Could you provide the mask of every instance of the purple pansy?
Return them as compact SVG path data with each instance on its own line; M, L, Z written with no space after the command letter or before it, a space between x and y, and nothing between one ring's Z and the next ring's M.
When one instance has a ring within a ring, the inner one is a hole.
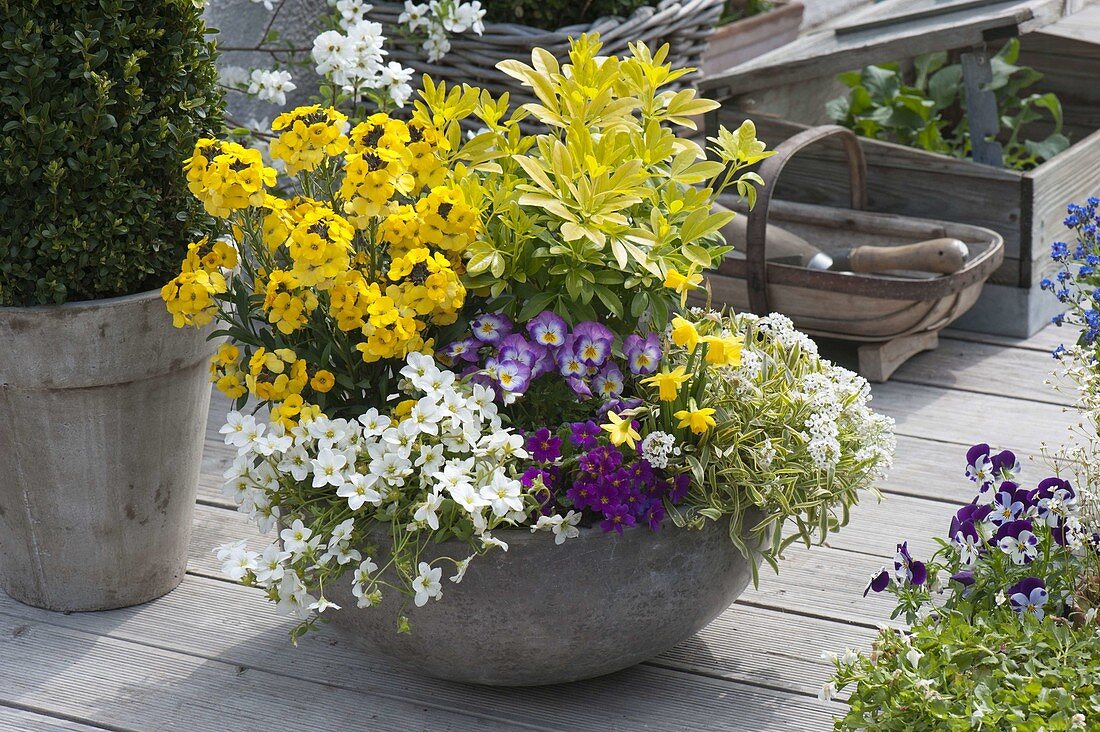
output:
M894 562L894 575L898 582L905 581L915 586L923 585L927 578L927 570L924 563L913 560L907 548L907 541L897 545L897 551Z
M556 355L556 359L559 372L562 376L569 378L581 378L587 375L588 371L588 366L571 347L567 347L559 349Z
M635 375L645 375L652 374L657 370L661 355L660 341L656 333L649 333L644 339L640 336L632 334L624 340L623 349L629 371Z
M1026 513L1030 506L1030 499L1029 492L1019 488L1015 483L1005 480L995 494L992 505L992 511L989 515L989 520L994 524L998 525L1024 518Z
M474 337L483 343L496 344L512 332L513 325L511 320L502 314L498 313L485 313L476 317L471 324Z
M624 386L623 375L620 369L614 363L608 363L601 370L592 380L591 385L594 392L597 396L605 400L610 400L617 397L622 393Z
M1013 452L1009 450L1004 450L989 458L994 470L994 478L1002 480L1010 480L1020 472L1020 466L1017 458Z
M565 344L568 333L567 325L563 318L551 311L543 311L536 316L526 324L526 328L532 340L536 343L552 349L557 349Z
M515 394L522 394L526 389L530 381L531 373L530 367L520 361L506 360L491 365L487 362L487 369L505 391Z
M1049 477L1040 482L1036 490L1031 493L1030 499L1035 507L1037 518L1043 523L1051 527L1057 527L1064 524L1065 520L1077 512L1077 498L1076 493L1068 481L1055 477Z
M983 541L975 523L971 520L961 524L955 532L949 537L952 545L956 548L961 563L965 566L971 566L978 560L983 551Z
M970 503L958 510L951 521L948 534L952 536L966 524L972 524L976 525L987 519L993 507L989 505L982 505L975 503Z
M863 597L867 596L869 592L879 593L885 590L889 585L890 579L890 575L885 566L872 575L863 593Z
M1044 583L1040 578L1030 577L1021 580L1007 589L1006 594L1013 609L1022 616L1029 615L1038 620L1042 620L1045 614L1044 607L1048 599L1048 594Z
M605 326L594 321L586 321L576 325L573 330L573 340L571 348L576 357L588 366L601 367L611 354L611 346L614 340L612 332Z
M985 494L994 484L994 466L990 458L990 445L981 443L971 447L967 453L967 465L965 473L970 480L978 484L979 494Z
M527 438L526 443L527 448L536 462L549 463L559 458L561 454L562 439L545 427L538 430Z
M963 570L951 575L950 580L958 583L966 587L972 586L975 581L975 576L973 571L967 570Z
M483 344L475 338L465 338L453 342L441 349L440 354L451 361L460 360L469 363L477 363L479 356L479 349Z
M1038 548L1038 538L1033 532L1033 526L1030 520L1024 519L1002 523L994 536L994 541L1003 553L1009 556L1013 564L1022 565L1028 563L1037 556Z
M598 443L597 439L601 433L601 429L597 423L589 419L588 421L571 423L569 440L571 444L583 450L587 451L596 447Z
M566 382L573 392L577 396L583 401L590 399L593 395L591 388L586 381L578 377L571 376L566 378Z

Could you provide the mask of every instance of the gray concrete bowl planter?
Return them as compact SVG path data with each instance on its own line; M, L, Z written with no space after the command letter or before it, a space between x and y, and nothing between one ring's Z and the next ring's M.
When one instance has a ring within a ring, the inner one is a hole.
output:
M598 526L582 529L579 537L556 546L552 534L519 530L494 532L510 546L507 552L495 549L472 561L461 584L444 581L443 597L419 608L391 589L378 607L358 609L346 575L325 590L326 597L343 608L326 614L341 635L352 642L365 644L407 667L429 676L461 682L505 686L531 686L576 681L621 670L667 651L707 625L741 595L751 579L751 565L730 540L728 521L720 520L697 530L676 528L669 520L656 532L635 525L621 535L603 532ZM424 557L469 555L468 544L451 541L427 547ZM410 619L411 633L397 633L395 620L402 611ZM750 511L744 523L749 528L760 520L761 513Z
M137 604L159 597L174 588L184 576L209 400L208 362L214 346L206 339L212 329L175 329L157 290L129 296L33 308L0 308L0 463L0 588L25 604L61 611L100 610Z
M785 45L798 37L804 14L804 5L797 0L776 0L772 10L718 26L711 35L700 67L706 76L725 71Z

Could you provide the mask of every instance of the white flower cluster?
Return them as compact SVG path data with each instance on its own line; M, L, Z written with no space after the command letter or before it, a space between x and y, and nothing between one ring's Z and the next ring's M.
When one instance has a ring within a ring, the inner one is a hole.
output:
M253 95L262 100L271 102L280 106L286 104L286 93L294 90L296 86L292 81L292 76L288 71L280 70L253 69L249 79L248 93Z
M414 33L422 33L427 36L421 49L427 54L427 61L435 63L449 52L451 46L448 33L460 34L471 31L480 36L484 30L483 18L486 12L479 1L465 2L458 0L432 0L428 3L415 3L410 0L404 2L404 11L399 17L399 21Z
M323 32L314 39L312 55L318 74L328 79L348 93L359 93L369 89L384 92L398 106L404 106L413 91L409 83L414 71L396 62L385 62L383 57L388 54L383 45L386 41L381 24L369 21L364 17L372 7L356 0L339 0L336 6L341 15L341 30L334 29Z
M250 577L277 590L280 611L302 618L334 606L307 593L317 574L354 564L352 591L361 608L381 601L381 576L374 558L362 556L354 546L375 524L400 521L406 533L440 530L442 506L447 498L460 509L476 540L475 552L497 547L507 550L507 544L492 535L492 528L525 524L536 501L513 475L516 462L528 458L523 437L502 426L491 388L457 381L453 372L439 369L431 356L413 353L402 370L402 389L416 400L398 422L372 408L356 420L317 418L286 430L280 424L260 424L252 416L230 411L221 430L227 444L238 448L238 459L227 473L224 490L265 534L281 524L280 541L260 553L248 551L241 541L217 549L225 574L236 580ZM421 561L410 589L418 606L441 596L440 568ZM578 535L579 513L562 516L542 516L532 530L553 531L558 543ZM314 524L308 511L282 505L284 492L307 496L323 515L343 518L327 531ZM461 581L470 557L456 564L455 582Z
M670 456L680 456L682 450L676 445L675 436L662 431L656 430L646 435L641 444L642 456L655 468L662 469L667 467Z

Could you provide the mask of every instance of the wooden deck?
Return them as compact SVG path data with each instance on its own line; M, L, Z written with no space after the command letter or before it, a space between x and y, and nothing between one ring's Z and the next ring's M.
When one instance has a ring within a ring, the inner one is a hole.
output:
M215 400L196 515L189 574L177 591L144 606L102 613L55 614L26 607L0 595L0 730L184 730L191 732L298 730L702 730L827 730L840 702L820 703L815 696L829 672L820 651L866 646L890 607L884 597L860 597L868 576L891 558L896 540L908 539L914 554L928 554L933 534L943 533L953 508L971 495L962 471L965 448L977 440L1008 447L1025 456L1062 437L1067 399L1043 384L1054 364L1048 353L1065 332L1050 328L1025 342L958 332L942 339L938 350L912 359L890 383L874 386L874 406L897 419L899 453L881 504L867 503L854 511L852 523L824 547L791 551L779 577L770 576L697 636L654 661L608 677L561 687L509 690L477 688L422 678L346 647L326 629L292 648L286 634L291 622L277 616L259 592L222 580L211 548L230 539L255 534L220 496L220 474L231 455L216 435L225 403ZM1040 478L1041 466L1027 466L1027 480Z

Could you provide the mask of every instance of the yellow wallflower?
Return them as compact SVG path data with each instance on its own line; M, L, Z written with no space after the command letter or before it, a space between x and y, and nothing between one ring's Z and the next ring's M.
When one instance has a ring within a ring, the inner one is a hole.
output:
M694 325L680 316L675 316L672 321L672 326L671 337L674 344L684 348L690 353L694 351L699 342L700 337Z
M677 411L673 416L681 421L677 425L681 428L688 428L695 434L703 434L710 428L715 426L716 422L713 416L716 410L712 408L701 408L703 409L683 410Z
M174 327L195 326L203 326L211 323L218 310L215 295L227 292L226 280L219 272L208 272L201 269L197 271L184 271L161 288L161 297L165 301L167 310L172 315Z
M347 116L332 107L322 109L318 104L297 108L279 115L271 125L275 132L283 131L269 146L272 157L284 161L287 174L293 176L303 171L312 171L328 156L339 155L347 149L348 139L344 134Z
M429 195L417 201L415 209L420 219L419 233L423 242L434 245L448 252L460 252L465 250L477 232L479 224L477 214L467 203L461 189L443 186L432 189Z
M667 368L654 375L642 380L643 384L656 386L659 392L658 396L661 401L674 401L677 397L680 386L690 378L686 373L684 366L678 366L670 372Z
M408 168L414 179L414 191L440 186L444 181L447 170L435 151L449 148L446 138L434 127L426 123L414 122L408 125L410 139L407 145Z
M253 206L260 206L264 203L266 186L273 186L276 181L276 171L264 165L261 153L236 143L203 138L197 142L193 155L184 164L190 191L202 202L208 213L221 218L228 217L233 211Z
M609 433L609 438L613 445L619 446L625 443L633 450L636 445L636 441L640 439L640 435L632 426L631 420L627 419L623 419L615 412L609 411L607 414L608 423L602 425L602 429Z
M292 270L299 283L306 287L316 286L323 290L331 287L333 279L349 268L354 230L347 220L323 205L315 204L304 212L300 221L291 232L289 248L293 266Z
M396 192L409 193L413 184L412 178L406 174L403 154L383 147L372 151L347 155L345 159L345 176L340 189L340 197L345 201L344 212L352 223L362 231L370 226L372 219L379 216Z
M406 146L411 140L411 133L407 124L403 121L391 118L386 113L376 113L371 115L364 121L355 126L350 133L351 153L358 154L386 150L404 154Z
M335 384L335 378L332 372L322 369L317 372L310 381L310 385L313 390L322 393L326 393L332 389Z

